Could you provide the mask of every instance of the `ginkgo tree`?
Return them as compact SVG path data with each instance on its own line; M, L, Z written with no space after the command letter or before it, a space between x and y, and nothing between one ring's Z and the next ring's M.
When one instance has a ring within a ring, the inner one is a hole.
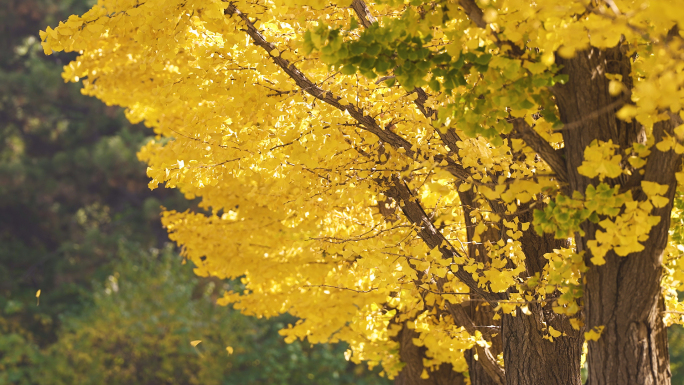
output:
M150 187L176 187L212 213L165 211L162 221L201 275L242 279L244 291L227 293L220 301L262 318L288 312L301 319L281 332L287 340L308 339L311 343L345 341L351 346L346 359L378 366L398 384L581 384L581 361L586 361L589 384L670 384L666 325L682 321L677 291L684 281L681 252L668 237L675 193L682 182L684 74L684 1L641 0L540 1L500 0L395 0L326 2L319 0L101 0L91 10L40 33L45 51L74 51L80 54L64 71L65 81L82 81L84 93L127 108L128 119L149 125L158 135L138 152L149 167Z

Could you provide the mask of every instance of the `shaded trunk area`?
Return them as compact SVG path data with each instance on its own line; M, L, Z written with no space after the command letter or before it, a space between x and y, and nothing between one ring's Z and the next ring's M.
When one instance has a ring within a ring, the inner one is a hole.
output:
M475 295L471 295L472 300L464 305L476 328L491 345L490 351L495 358L504 351L501 337L501 322L493 319L495 314L491 305ZM492 263L484 244L488 242L495 243L502 237L500 230L492 226L488 227L480 236L482 242L474 242L474 225L470 222L472 210L479 207L475 195L471 190L458 193L466 222L466 231L469 257L485 264ZM498 381L489 373L481 363L475 349L470 349L465 355L468 363L471 385L498 385Z

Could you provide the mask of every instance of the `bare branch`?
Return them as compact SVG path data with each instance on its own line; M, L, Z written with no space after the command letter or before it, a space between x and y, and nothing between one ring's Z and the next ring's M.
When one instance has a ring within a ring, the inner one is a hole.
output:
M331 243L336 244L340 244L350 242L356 242L364 240L372 239L384 233L395 230L395 229L413 227L409 225L400 225L394 226L388 229L384 229L379 231L375 234L369 235L377 226L376 224L373 228L362 234L357 236L346 238L328 237L324 237L310 238L307 240L313 240Z
M593 120L605 114L615 112L616 109L624 105L629 98L631 92L623 97L597 110L585 115L580 119L566 124L559 130L568 130L575 129L581 127L583 123Z

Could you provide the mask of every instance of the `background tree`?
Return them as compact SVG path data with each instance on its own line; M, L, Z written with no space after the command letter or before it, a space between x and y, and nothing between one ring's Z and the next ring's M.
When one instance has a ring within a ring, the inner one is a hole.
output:
M78 85L64 83L60 75L63 65L75 57L74 53L45 57L39 43L38 26L57 23L72 13L84 12L95 2L83 1L20 1L0 0L0 137L0 384L165 384L173 374L175 383L372 384L383 383L378 376L343 360L344 345L311 347L306 343L286 345L276 331L293 318L258 320L241 316L233 310L214 306L216 291L241 284L198 278L169 245L168 237L159 222L160 205L182 209L195 205L176 191L168 189L149 191L144 166L134 152L151 138L145 127L128 123L119 107L108 107L80 94ZM190 344L191 340L202 340L196 351ZM228 341L235 352L228 356ZM36 291L42 292L37 305Z
M582 343L588 341L588 384L670 383L665 324L681 320L676 291L680 284L679 253L667 237L681 163L683 55L679 25L684 22L684 4L613 1L542 2L496 1L382 2L370 5L358 0L331 5L318 1L227 2L209 1L103 1L89 11L40 34L45 53L64 50L83 53L65 69L64 79L84 82L84 93L126 107L130 121L145 121L160 137L140 150L155 188L161 182L201 201L211 214L168 211L162 221L203 276L242 278L246 291L226 293L223 299L250 314L270 316L288 312L303 319L284 331L289 340L306 337L311 342L346 340L352 345L352 360L383 364L384 373L402 383L464 383L467 370L473 383L579 384Z
M43 354L54 359L45 360L35 371L35 383L44 384L212 384L382 384L380 377L364 377L365 370L353 371L342 357L340 349L327 344L310 350L305 344L285 344L276 331L291 319L284 317L274 320L254 320L215 304L217 292L230 287L219 281L198 281L189 265L183 266L178 262L178 255L167 249L159 253L127 258L115 267L114 274L101 286L96 288L92 307L79 317L65 320L57 342Z

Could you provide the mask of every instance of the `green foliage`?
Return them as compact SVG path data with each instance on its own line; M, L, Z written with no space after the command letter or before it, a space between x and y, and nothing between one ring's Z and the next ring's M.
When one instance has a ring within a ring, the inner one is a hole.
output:
M16 333L11 333L7 334L0 334L0 384L25 385L38 383L34 381L35 377L36 365L41 362L43 357L36 345L28 341L23 335Z
M149 192L143 166L137 159L134 150L147 139L142 127L128 125L119 110L97 105L81 95L77 87L63 84L60 74L62 65L45 60L35 39L28 37L24 40L26 51L22 62L0 69L0 115L3 123L0 129L0 216L0 309L9 317L1 332L8 332L29 329L40 345L54 341L59 313L79 311L93 275L103 277L116 256L119 242L133 242L143 249L158 245L165 237L158 218L160 204L188 206L179 195L169 191ZM39 307L27 305L35 302L35 293L40 288L43 293L43 304Z
M671 383L674 385L684 384L684 328L680 325L672 325L668 330L670 357L672 375L672 379Z
M2 362L8 369L4 383L13 383L13 378L29 383L52 384L208 384L381 384L381 378L364 376L365 370L354 372L350 364L341 359L344 346L323 346L309 347L303 343L285 344L277 332L288 319L284 317L276 320L256 320L242 316L236 311L215 304L216 295L229 286L221 281L202 279L195 276L190 265L181 266L177 255L168 249L148 253L120 250L122 258L105 282L95 284L92 304L84 313L65 318L58 341L42 352L16 335L5 337L0 347L4 354ZM190 343L197 340L203 341L194 348ZM21 360L27 365L17 365Z
M56 343L42 350L18 334L0 336L0 384L167 384L382 384L385 380L341 359L345 347L328 345L310 347L302 341L287 345L277 331L293 320L285 316L274 320L257 320L240 315L237 311L214 304L217 294L231 286L218 280L201 279L194 275L190 265L180 265L178 257L170 248L154 250L150 253L121 249L121 261L114 266L113 273L103 282L95 282L92 303L85 312L65 317ZM194 348L190 343L197 340L203 341Z

